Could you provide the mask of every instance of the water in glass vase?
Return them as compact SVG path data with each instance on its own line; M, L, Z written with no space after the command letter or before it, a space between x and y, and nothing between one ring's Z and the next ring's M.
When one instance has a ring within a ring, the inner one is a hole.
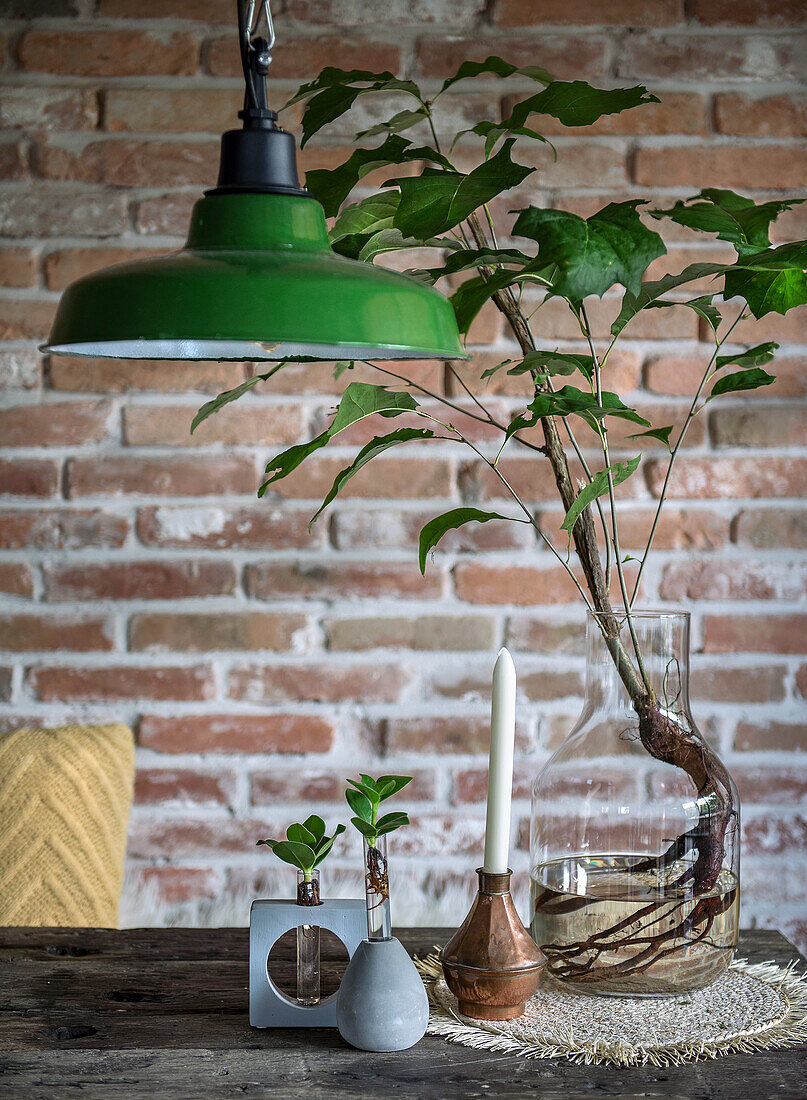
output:
M698 894L678 882L686 867L677 862L661 870L642 868L648 858L635 855L591 855L551 860L535 868L531 880L531 934L547 958L547 974L590 994L638 996L669 996L710 985L729 965L737 939L739 915L738 878L730 871L723 869L712 891Z

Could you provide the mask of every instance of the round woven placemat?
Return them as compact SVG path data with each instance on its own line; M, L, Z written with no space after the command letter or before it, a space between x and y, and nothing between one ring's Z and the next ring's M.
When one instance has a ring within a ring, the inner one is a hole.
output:
M785 969L773 963L753 964L738 960L710 987L678 997L636 999L616 997L595 997L541 985L522 1016L510 1021L478 1021L462 1015L443 978L436 953L416 962L426 985L431 1007L428 1033L468 1046L510 1052L525 1057L566 1058L577 1063L662 1066L715 1057L735 1051L752 1051L767 1047L792 1045L807 1041L807 975L796 975L793 964Z

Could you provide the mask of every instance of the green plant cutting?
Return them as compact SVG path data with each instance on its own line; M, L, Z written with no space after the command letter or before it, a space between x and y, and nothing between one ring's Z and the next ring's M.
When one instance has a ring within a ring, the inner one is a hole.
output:
M409 272L426 283L448 285L459 330L464 335L489 300L503 314L519 353L481 373L480 382L500 372L529 379L531 396L514 416L504 420L450 363L447 369L464 403L430 390L401 369L370 362L381 384L349 383L329 425L311 441L288 448L267 463L261 496L358 421L375 416L380 430L339 473L314 516L315 520L363 467L395 446L451 441L473 453L511 502L515 515L459 506L429 521L420 534L420 566L447 532L471 522L527 523L568 574L586 608L593 611L636 715L634 735L652 757L685 770L699 792L700 817L655 860L659 872L672 867L683 852L698 851L685 873L687 889L700 898L688 917L694 934L705 938L719 912L714 886L722 864L727 831L737 827L724 766L708 746L697 745L671 699L658 698L645 668L632 614L679 452L692 423L709 401L771 385L776 342L741 347L730 341L742 320L787 312L807 301L807 241L772 246L770 225L800 199L785 198L759 203L726 189L706 188L693 197L656 209L640 198L610 203L588 217L529 204L513 211L506 239L500 241L490 204L514 187L541 186L538 170L518 161L519 148L548 141L540 132L541 118L551 117L570 129L659 100L644 87L598 89L580 80L558 81L540 66L515 66L494 55L481 62L466 62L432 94L389 73L326 68L286 104L304 102L302 145L367 95L400 96L400 110L356 136L358 145L338 167L307 172L306 186L334 221L329 235L337 253L370 263L386 252L433 249L434 266ZM617 343L648 310L693 310L710 336L711 350L681 426L651 422L608 386ZM435 122L447 90L480 76L530 88L504 118L482 118L459 136L478 150L474 167L461 171L452 148L442 147ZM657 505L646 543L631 579L620 539L617 487L635 476L647 446L666 452L666 468L657 486ZM548 464L565 514L562 525L568 545L559 547L503 470L501 458L514 450L533 456L536 466ZM677 273L646 280L647 268L667 250L658 230L670 222L732 246L733 260L692 263ZM542 311L548 303L563 303L584 350L562 350L540 340ZM351 794L358 808L353 823L367 837L379 835L371 789L364 778ZM499 434L499 446L489 453L461 430L468 417ZM610 432L619 421L632 426L636 453L616 458ZM196 424L267 376L259 375L213 399L198 412ZM616 287L623 288L609 321L595 326L591 304ZM389 178L373 193L348 201L369 171L386 168ZM649 930L648 952L662 952L669 933ZM403 135L416 126L428 136L416 142ZM406 425L388 430L387 423L403 414ZM355 367L347 361L336 365L337 375ZM611 603L612 580L623 606ZM596 458L588 448L593 433Z
M293 823L287 828L285 840L264 839L256 842L258 846L265 845L282 861L295 867L303 873L302 889L298 891L298 901L302 896L309 900L299 902L305 904L319 904L319 886L313 875L314 870L323 862L330 852L337 837L345 831L345 825L338 824L330 837L326 835L326 826L324 820L317 815L311 815L302 823Z
M345 798L354 815L350 821L366 841L365 864L365 884L368 901L368 926L371 930L371 939L376 925L383 931L382 908L389 898L389 881L386 851L378 844L381 838L409 823L409 817L405 812L393 811L379 816L381 804L396 794L411 782L412 776L384 775L376 779L361 773L358 780L348 779L349 786L345 793Z
M380 804L396 794L412 781L412 776L386 775L374 780L368 775L361 774L359 780L347 780L351 787L345 791L346 800L354 815L350 821L366 840L369 847L376 847L379 837L386 835L410 823L406 812L394 811L378 817Z

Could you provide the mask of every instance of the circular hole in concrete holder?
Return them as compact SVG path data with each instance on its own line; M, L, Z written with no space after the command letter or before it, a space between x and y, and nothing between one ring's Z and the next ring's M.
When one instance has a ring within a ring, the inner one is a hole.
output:
M296 1005L297 986L296 981L296 929L291 929L279 937L272 946L267 959L267 975L280 994L287 998ZM328 929L320 928L321 1002L336 993L349 961L348 951L341 939Z

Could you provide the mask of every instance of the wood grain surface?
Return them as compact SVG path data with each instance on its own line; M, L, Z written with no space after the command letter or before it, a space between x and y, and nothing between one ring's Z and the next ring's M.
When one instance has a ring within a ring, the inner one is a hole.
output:
M248 934L246 929L147 929L120 931L85 929L0 929L0 1097L58 1099L75 1096L87 1100L171 1100L230 1096L386 1100L392 1097L455 1098L540 1096L549 1100L604 1096L714 1100L805 1097L805 1048L774 1050L663 1069L624 1069L522 1059L504 1054L479 1051L427 1037L406 1053L374 1054L350 1049L334 1029L260 1030L249 1027L247 1012L248 974ZM795 948L778 932L743 932L738 956L754 961L801 959ZM400 939L412 953L424 954L448 938L448 929L400 929ZM291 981L294 966L293 943L289 938L277 949L279 974ZM332 943L324 945L323 964L329 985L341 966Z

